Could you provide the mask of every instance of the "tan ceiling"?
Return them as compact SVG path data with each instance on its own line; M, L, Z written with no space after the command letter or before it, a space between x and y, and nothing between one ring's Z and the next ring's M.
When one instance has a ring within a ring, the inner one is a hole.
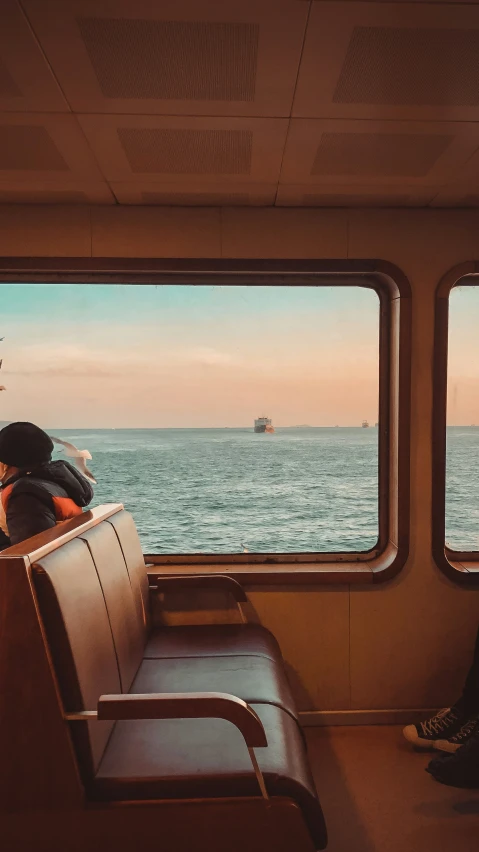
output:
M160 0L0 0L0 202L157 205L400 206L479 206L479 0L437 0L433 2L333 0Z

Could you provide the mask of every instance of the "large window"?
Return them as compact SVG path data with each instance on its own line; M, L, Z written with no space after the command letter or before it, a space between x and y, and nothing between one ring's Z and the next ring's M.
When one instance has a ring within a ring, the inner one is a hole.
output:
M1 288L1 371L0 418L4 421L33 420L53 434L92 453L91 469L97 480L95 503L123 502L135 517L145 552L163 554L363 553L376 547L379 529L378 486L379 356L380 307L377 292L364 286L222 286L218 284L3 284Z
M479 551L479 332L479 286L472 284L454 287L451 291L449 299L449 335L447 389L447 413L446 498L446 525L445 534L447 546L453 551Z

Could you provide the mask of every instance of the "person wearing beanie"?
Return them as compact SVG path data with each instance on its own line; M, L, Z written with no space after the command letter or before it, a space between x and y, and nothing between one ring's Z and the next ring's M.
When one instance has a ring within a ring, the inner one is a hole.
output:
M93 498L93 490L89 481L69 463L62 460L52 461L53 442L49 435L37 426L28 422L15 422L0 430L0 550L8 547L55 526L59 522L80 514Z

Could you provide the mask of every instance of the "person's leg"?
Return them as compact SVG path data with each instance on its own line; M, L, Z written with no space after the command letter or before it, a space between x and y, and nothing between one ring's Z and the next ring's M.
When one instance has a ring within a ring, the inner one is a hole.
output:
M406 726L403 730L404 737L414 745L421 748L437 748L442 751L453 752L459 749L476 731L475 717L479 716L479 631L478 629L472 665L467 677L461 698L450 708L446 708L431 718L417 724Z
M455 706L460 710L461 714L471 717L479 714L479 629L478 629L475 646L473 661L465 682L463 693L461 697Z

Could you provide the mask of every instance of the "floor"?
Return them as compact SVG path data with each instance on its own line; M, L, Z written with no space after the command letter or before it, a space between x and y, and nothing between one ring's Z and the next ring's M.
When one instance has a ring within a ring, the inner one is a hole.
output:
M479 852L479 790L463 790L447 787L436 782L424 769L432 755L414 751L401 735L401 726L347 727L306 728L310 761L329 831L328 852Z

